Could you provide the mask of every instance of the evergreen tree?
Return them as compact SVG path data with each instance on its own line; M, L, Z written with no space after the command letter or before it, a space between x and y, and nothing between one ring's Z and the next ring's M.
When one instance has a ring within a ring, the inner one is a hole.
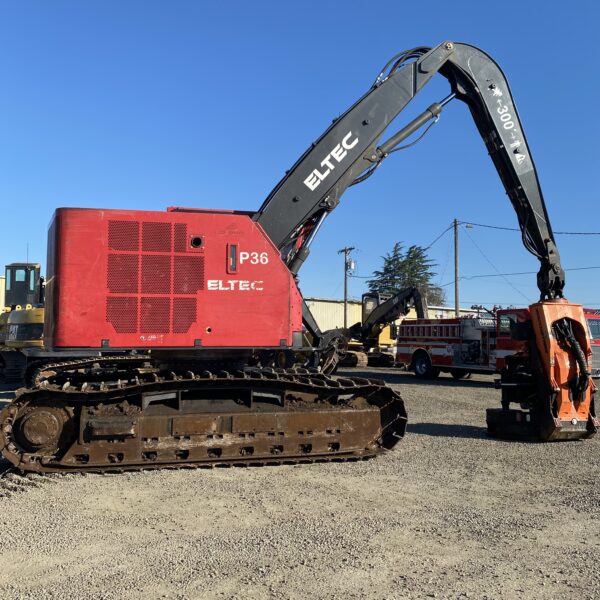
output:
M392 294L401 289L407 287L405 283L406 279L403 266L404 258L403 246L400 242L396 242L391 252L382 257L383 261L383 265L382 270L375 270L373 273L373 279L366 281L370 291L373 292Z
M419 246L414 245L409 247L404 257L402 264L402 268L407 286L412 286L424 289L429 287L430 281L436 274L430 270L436 264L427 257L425 250Z
M430 304L439 305L445 303L445 294L443 289L434 285L431 281L436 274L432 269L435 265L434 261L428 258L426 251L422 246L412 245L405 252L402 243L396 242L391 252L382 257L383 261L382 269L374 271L373 278L367 281L369 291L388 294L392 294L407 287L416 287L424 291Z

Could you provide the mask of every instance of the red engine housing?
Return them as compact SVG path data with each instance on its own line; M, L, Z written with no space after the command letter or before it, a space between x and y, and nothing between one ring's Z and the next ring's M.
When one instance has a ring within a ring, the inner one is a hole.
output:
M165 212L62 208L56 210L50 227L47 270L45 344L53 349L160 348L243 348L290 347L302 345L302 298L294 280L275 246L248 213L200 210L169 209Z

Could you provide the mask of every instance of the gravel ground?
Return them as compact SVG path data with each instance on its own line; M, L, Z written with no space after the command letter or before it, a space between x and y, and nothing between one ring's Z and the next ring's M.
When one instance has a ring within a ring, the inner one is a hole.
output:
M400 387L409 415L409 434L392 452L371 461L295 466L144 472L136 474L28 477L9 474L0 481L0 597L4 599L87 598L119 599L274 598L310 599L483 598L600 598L600 439L548 445L496 441L485 437L485 408L499 405L499 394L488 375L457 383L443 376L436 382L424 384L406 374L375 368L368 373Z

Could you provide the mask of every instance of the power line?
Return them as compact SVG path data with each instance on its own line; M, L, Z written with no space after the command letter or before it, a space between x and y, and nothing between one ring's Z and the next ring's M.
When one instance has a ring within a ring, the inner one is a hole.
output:
M533 275L537 274L537 271L526 271L524 272L494 273L483 274L467 275L460 276L459 280L471 280L481 278L504 277L527 275ZM596 270L600 269L600 265L598 266L577 267L571 268L564 268L563 270L567 272L573 271ZM367 276L362 276L353 274L349 274L349 277L364 279L369 279L373 277L373 275ZM453 284L455 280L452 280L443 284L439 284L439 287L446 287Z
M475 223L468 221L461 221L460 224L463 225L469 225L475 227L479 227L500 230L513 231L520 232L520 229L516 228L501 226L492 225L486 224ZM559 231L554 231L554 234L559 235L567 235L596 236L600 235L600 232L581 232Z
M527 272L502 273L486 274L479 274L470 276L466 275L460 277L460 280L464 280L467 281L480 278L505 277L512 276L529 275L536 274L536 271L531 271ZM454 281L450 281L450 282L444 284L440 287L444 287L450 285L454 283Z
M484 258L492 267L496 271L498 275L502 277L507 284L514 290L529 302L532 300L527 296L520 290L509 281L506 277L502 275L500 271L491 260L487 256L483 251L478 245L470 234L467 228L465 228L466 234L473 244Z
M480 278L503 277L537 274L537 271L529 271L525 272L498 273L492 274L479 274L468 276L461 276L459 280L470 280ZM575 271L592 270L596 270L600 269L600 266L590 266L586 267L565 268L564 271ZM453 284L455 280L453 280L439 286L441 287L446 287Z
M429 245L424 248L423 249L423 250L427 250L431 248L442 236L453 228L454 224L452 222L448 227L441 232Z
M501 273L491 261L484 253L467 231L468 237L485 259L497 273L469 275L460 276L458 280L464 280L466 281L481 278L501 277L504 278L513 276L528 275L536 275L537 271ZM460 225L508 231L521 232L519 228L500 226L487 224L477 223L470 221L459 221ZM559 235L599 236L600 232L585 232L555 231L554 234ZM452 222L427 246L422 249L428 250L435 244L448 232L454 227ZM587 267L581 267L565 268L564 271L598 270L600 266L591 266ZM349 277L359 279L371 279L374 275L364 276L353 274L348 274ZM506 283L529 301L528 297L515 287L512 283L505 279ZM442 284L438 284L438 287L447 287L454 284L454 280ZM445 271L447 264L447 259L443 271L440 276L440 280Z
M449 247L446 248L446 252L444 264L441 272L438 276L437 278L438 284L440 283L445 275L446 270L449 262L451 252L450 249L452 245L452 241L450 237L450 242Z
M454 227L452 222L448 227L443 230L429 245L423 248L424 251L430 248L438 241L449 231ZM362 276L353 274L349 274L349 277L363 279L369 279L373 278L373 275L367 276Z

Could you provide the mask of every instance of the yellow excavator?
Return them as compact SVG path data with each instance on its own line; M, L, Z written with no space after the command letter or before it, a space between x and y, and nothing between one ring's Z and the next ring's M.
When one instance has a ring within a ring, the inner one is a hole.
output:
M340 362L340 366L361 367L371 366L390 367L394 365L394 356L390 350L397 343L393 325L395 321L407 315L412 304L416 312L417 318L427 318L428 310L425 296L415 287L409 287L392 294L384 294L376 292L369 292L362 295L362 321L351 326L346 333L348 344L347 350Z
M44 280L40 273L42 266L38 263L12 263L5 266L5 289L4 310L0 315L0 379L6 383L21 383L25 381L28 361L27 354L29 349L43 348L44 306Z

